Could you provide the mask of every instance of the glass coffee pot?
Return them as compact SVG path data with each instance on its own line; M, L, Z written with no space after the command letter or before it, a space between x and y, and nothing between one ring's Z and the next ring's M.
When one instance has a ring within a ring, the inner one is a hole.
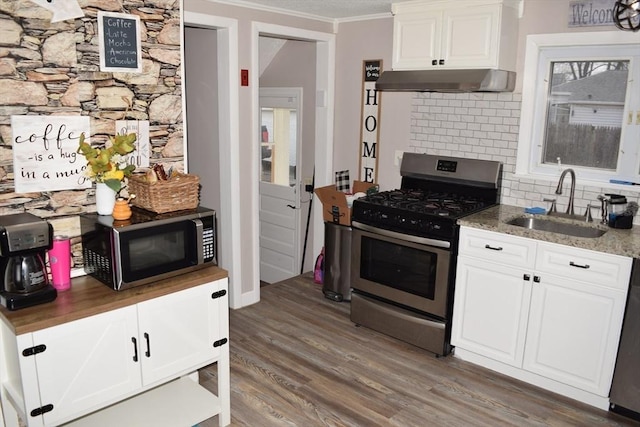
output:
M4 290L11 293L28 294L38 291L44 288L48 285L48 279L45 266L43 252L37 251L37 252L15 255L8 258L4 271Z

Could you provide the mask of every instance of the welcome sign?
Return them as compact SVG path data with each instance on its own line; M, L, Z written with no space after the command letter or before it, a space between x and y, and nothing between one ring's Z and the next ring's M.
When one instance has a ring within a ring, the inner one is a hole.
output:
M613 18L613 9L615 4L615 0L575 0L569 2L568 25L570 27L612 26L614 25ZM640 17L635 18L640 20Z
M378 79L380 75L382 67L382 60L365 60L363 63L363 83L362 102L361 109L362 113L361 126L359 178L362 181L372 183L377 182L377 171L378 157L377 153L379 141L380 95L375 87L375 83Z
M80 134L90 135L90 119L86 116L11 116L15 192L20 193L89 188L92 183L83 176L87 165L84 157L76 152L79 144Z

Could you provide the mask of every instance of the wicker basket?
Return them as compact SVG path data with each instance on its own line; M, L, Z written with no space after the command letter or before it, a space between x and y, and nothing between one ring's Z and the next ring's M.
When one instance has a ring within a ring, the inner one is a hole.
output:
M147 183L143 175L132 175L129 179L129 193L136 195L130 202L135 206L157 213L163 213L183 210L194 209L199 205L199 176L188 174L180 174L165 181L159 180L154 183Z

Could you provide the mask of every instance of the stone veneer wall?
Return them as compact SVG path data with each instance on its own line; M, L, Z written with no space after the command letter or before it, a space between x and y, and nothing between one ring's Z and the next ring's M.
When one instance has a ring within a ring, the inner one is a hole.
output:
M0 0L0 215L28 212L51 221L56 233L71 236L75 267L81 265L81 251L78 213L95 211L94 189L20 194L14 192L11 115L81 115L90 117L92 143L102 143L115 133L115 119L148 120L150 124L150 162L184 171L182 106L180 0L78 0L85 17L51 24L51 13L29 0ZM117 12L138 15L141 21L142 73L112 73L99 71L97 11Z

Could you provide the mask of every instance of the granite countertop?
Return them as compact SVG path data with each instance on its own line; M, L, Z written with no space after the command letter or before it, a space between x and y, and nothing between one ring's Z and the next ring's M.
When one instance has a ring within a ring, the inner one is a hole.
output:
M458 224L465 226L543 241L612 254L630 257L640 257L640 227L628 229L615 229L600 223L598 218L594 216L594 222L590 223L579 221L541 215L526 214L523 207L519 207L507 205L499 205L459 219ZM522 227L506 224L512 219L518 217L531 217L533 216L554 221L576 224L606 230L606 234L596 238L586 238L576 237L550 232L529 229Z

